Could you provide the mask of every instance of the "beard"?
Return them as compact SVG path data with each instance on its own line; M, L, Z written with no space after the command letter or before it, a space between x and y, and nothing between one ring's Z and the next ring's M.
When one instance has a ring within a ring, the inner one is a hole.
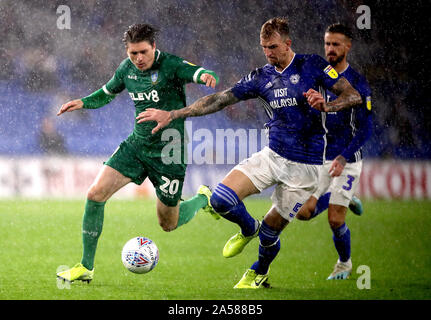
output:
M343 54L339 56L331 56L327 58L331 66L334 67L338 65L345 57L345 54Z

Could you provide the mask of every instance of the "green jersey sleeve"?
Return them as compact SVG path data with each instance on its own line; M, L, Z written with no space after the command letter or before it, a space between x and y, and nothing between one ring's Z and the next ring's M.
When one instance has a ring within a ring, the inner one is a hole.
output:
M110 95L105 93L103 89L99 89L90 95L86 97L82 98L83 106L84 109L96 109L102 107L107 104L111 102L115 97L115 95Z
M125 89L124 76L124 72L125 66L127 63L127 59L125 59L120 65L115 72L112 78L103 86L103 90L106 94L110 95L114 95L118 94Z
M217 84L218 82L218 76L213 71L209 70L206 69L200 66L195 65L187 61L180 58L179 58L177 59L176 60L176 76L181 79L185 81L187 83L192 82L201 84L205 84L200 80L200 78L203 73L207 73L213 75L216 79Z

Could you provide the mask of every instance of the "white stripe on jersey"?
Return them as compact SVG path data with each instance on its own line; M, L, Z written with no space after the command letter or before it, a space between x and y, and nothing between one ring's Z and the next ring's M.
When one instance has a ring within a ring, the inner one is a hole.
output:
M115 94L110 92L106 87L106 83L102 88L105 93L106 94L111 96L115 96Z
M261 97L260 96L257 98L261 101L264 108L266 112L266 113L271 120L273 119L273 113L272 109L268 103Z
M321 112L322 121L322 125L325 131L325 134L323 135L324 143L323 160L323 164L326 160L326 154L327 142L327 138L326 136L328 132L328 130L326 127L326 116L327 118L326 112ZM323 100L328 102L329 98L326 93L326 91L323 87L319 86L319 92L323 97L325 99Z
M355 111L352 107L351 111L350 126L352 129L352 136L354 137L356 134L357 129L355 125ZM361 160L362 159L361 154L361 147L359 150L355 152L354 157L355 155L355 161L357 162Z
M199 83L197 82L198 80L197 78L199 73L203 70L206 70L202 67L198 68L200 69L197 69L193 76L193 82L195 83Z

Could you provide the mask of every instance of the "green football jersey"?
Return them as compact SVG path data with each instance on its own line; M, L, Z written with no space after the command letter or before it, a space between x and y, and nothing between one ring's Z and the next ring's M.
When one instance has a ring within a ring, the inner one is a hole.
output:
M183 59L174 55L161 51L157 49L155 53L155 60L151 68L144 71L139 70L132 62L129 58L124 59L115 72L114 76L103 87L104 92L109 95L116 95L126 88L135 106L135 118L140 113L148 108L154 108L169 111L184 108L186 105L185 84L192 82L198 83L202 73L210 71L190 63ZM178 119L174 120L167 126L154 134L150 133L157 123L152 121L138 124L136 118L133 133L140 141L148 156L162 156L162 150L167 144L180 143L181 153L184 153L184 143L185 137L184 130L184 119ZM181 141L173 141L176 137L181 137ZM171 131L166 132L164 131L171 129Z

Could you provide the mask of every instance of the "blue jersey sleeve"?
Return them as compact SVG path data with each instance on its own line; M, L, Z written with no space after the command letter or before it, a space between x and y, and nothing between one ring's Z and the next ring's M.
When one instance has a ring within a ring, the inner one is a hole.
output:
M370 113L371 111L371 90L365 78L360 78L357 83L352 84L357 91L361 95L363 103L362 106L366 108Z
M318 80L322 86L326 89L330 89L340 78L340 76L338 73L325 59L318 55L312 55L311 58L312 63L315 67L317 71L317 76Z
M351 142L347 147L341 154L344 158L348 159L352 158L357 151L361 148L370 137L372 133L372 114L362 106L356 108L359 109L356 114L357 130Z
M258 96L258 78L257 80L258 71L256 70L251 72L251 73L239 80L231 90L235 96L236 97L240 100L245 100L255 98L259 97Z
M360 94L364 101L361 105L354 107L356 110L356 126L357 130L351 142L347 147L342 153L341 155L348 159L352 157L365 143L370 137L372 133L372 123L371 100L371 90L368 85L365 79L360 79L362 80L355 84L355 88Z

